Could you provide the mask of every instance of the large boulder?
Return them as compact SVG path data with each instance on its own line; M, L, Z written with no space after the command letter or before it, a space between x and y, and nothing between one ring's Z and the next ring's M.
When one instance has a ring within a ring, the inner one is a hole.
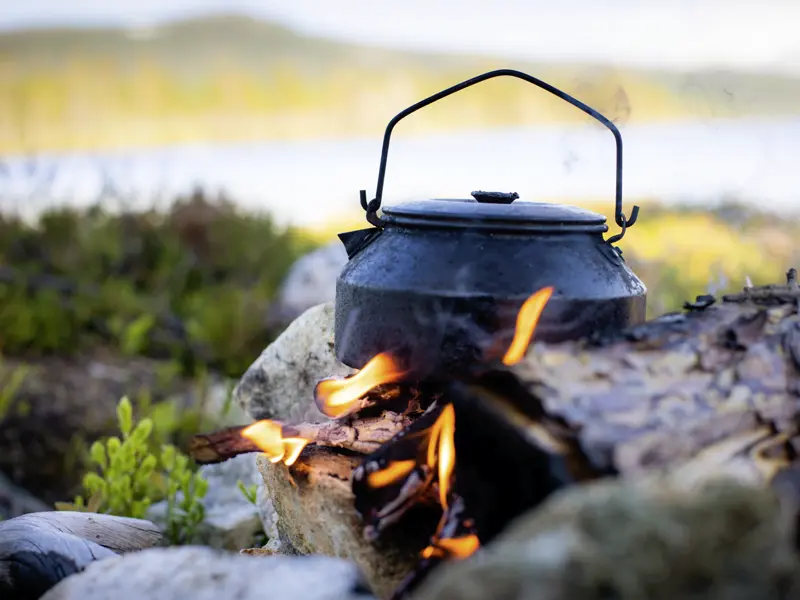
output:
M314 600L367 600L371 597L364 585L356 566L343 560L325 557L247 556L202 547L185 546L166 548L155 548L117 558L108 559L89 565L83 572L65 579L43 596L41 600L108 600L112 598L127 598L139 600L260 600L267 598Z
M354 370L337 361L334 352L334 307L331 302L309 308L289 326L274 342L269 345L248 369L234 390L234 397L253 420L266 419L314 422L328 420L314 405L314 388L321 379L331 376L344 376L352 374Z
M794 544L796 511L785 510L771 490L727 478L692 484L675 479L655 477L633 483L618 480L575 486L553 495L541 508L519 518L500 538L468 559L442 567L426 581L415 596L415 600L513 600L672 600L676 599L713 600L786 599L800 597L800 565Z
M263 476L271 507L275 510L276 527L282 544L301 554L320 554L352 560L358 565L370 587L379 598L389 598L405 577L418 562L420 550L426 546L435 523L422 520L416 523L407 522L389 532L388 538L372 542L365 538L364 525L355 507L350 481L351 472L360 462L359 457L343 455L328 449L310 447L292 467L269 462L264 455L258 455L257 464Z
M290 269L279 290L275 300L270 307L267 319L268 325L278 328L283 328L313 306L334 301L337 277L349 259L342 243L336 240L309 253L297 260Z

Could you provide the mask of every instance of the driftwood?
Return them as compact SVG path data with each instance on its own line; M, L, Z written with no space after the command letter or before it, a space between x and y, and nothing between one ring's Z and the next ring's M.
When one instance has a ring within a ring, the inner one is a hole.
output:
M0 598L11 600L37 599L62 579L81 570L91 562L154 546L161 540L161 534L157 526L148 521L100 514L63 511L26 514L0 523Z

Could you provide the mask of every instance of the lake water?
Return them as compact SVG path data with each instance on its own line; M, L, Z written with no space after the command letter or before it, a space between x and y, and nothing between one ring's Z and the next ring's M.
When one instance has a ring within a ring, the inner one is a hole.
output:
M159 205L198 186L213 192L224 190L245 208L270 210L281 222L316 224L359 209L358 190L367 189L370 199L375 191L382 131L375 138L181 146L120 152L40 155L32 158L11 157L0 161L0 208L31 214L52 203L92 204L108 189L136 206ZM614 144L611 132L596 126L556 127L546 126L396 138L391 145L384 200L389 204L415 197L468 197L471 190L516 191L526 200L568 202L575 199L614 199ZM624 142L624 196L636 200L651 198L670 203L711 203L727 197L778 210L800 208L800 118L775 120L766 119L712 120L699 122L632 125L621 128Z

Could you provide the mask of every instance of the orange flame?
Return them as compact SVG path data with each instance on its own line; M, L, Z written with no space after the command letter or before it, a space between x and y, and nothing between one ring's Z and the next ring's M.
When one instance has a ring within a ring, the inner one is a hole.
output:
M481 546L476 534L469 534L456 538L439 539L439 535L445 522L448 509L448 498L456 457L454 437L455 431L455 412L452 404L448 404L444 408L432 427L427 448L427 463L429 467L438 466L439 501L444 511L432 544L421 551L422 558L430 558L434 556L451 559L463 559L474 553Z
M409 460L397 461L390 462L384 469L370 473L367 478L368 485L374 488L384 487L392 484L406 476L416 467L416 462L413 458Z
M427 451L427 463L429 467L438 466L439 495L441 505L445 510L447 507L447 498L453 469L455 465L455 448L454 443L455 421L455 413L452 405L448 403L432 426Z
M421 556L426 559L434 556L459 559L467 558L479 549L480 543L476 534L469 534L464 536L456 538L446 538L437 540L435 543L427 547L422 551Z
M327 379L319 382L316 387L315 392L320 410L327 416L335 418L348 414L356 403L368 392L377 386L402 380L408 371L401 371L390 353L381 353L372 358L358 373L345 379Z
M504 365L510 366L519 362L525 355L542 312L553 292L553 287L546 287L536 292L527 299L522 306L517 316L514 338L502 360Z
M283 461L287 466L291 466L297 459L305 446L310 442L306 439L298 437L282 437L282 424L269 420L260 420L241 431L241 435L256 444L267 456L271 462L276 463Z

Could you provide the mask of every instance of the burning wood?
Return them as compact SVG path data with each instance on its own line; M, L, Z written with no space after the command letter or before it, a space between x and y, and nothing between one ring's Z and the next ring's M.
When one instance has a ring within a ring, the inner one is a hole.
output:
M449 511L444 512L436 534L431 541L430 545L423 549L420 555L421 559L416 568L401 583L392 595L392 600L399 600L407 597L413 593L432 571L442 563L449 560L461 560L467 558L476 552L481 545L475 532L473 520L465 516L466 508L464 500L453 493Z
M413 589L429 570L444 560L466 558L481 546L474 519L468 517L464 500L455 492L456 448L456 410L437 388L421 389L409 388L402 380L408 375L388 352L373 357L361 371L347 378L322 380L316 385L315 398L319 410L336 420L322 424L286 424L269 420L259 421L251 425L198 436L193 441L191 453L198 463L219 462L244 452L263 452L270 461L291 466L309 444L354 450L368 455L351 476L355 508L361 516L366 539L375 541L414 508L427 507L439 513L438 525L427 546L420 549L420 568L398 593L403 594ZM513 341L502 360L506 364L517 363L524 353L540 315L552 292L550 287L532 295L520 311Z
M422 414L439 396L434 388L422 390L406 385L386 386L404 376L390 355L384 354L376 357L363 370L348 378L319 381L315 395L319 406L325 414L337 416L336 420L322 424L312 423L286 424L271 420L261 420L252 424L194 436L190 446L190 454L198 464L219 463L242 453L263 452L274 462L283 462L289 466L296 461L305 446L309 444L340 448L366 454L372 453L411 423L414 418Z
M309 423L286 425L275 421L263 420L247 426L234 427L207 434L200 434L193 437L188 451L197 464L210 464L223 462L237 455L246 453L263 452L274 462L283 462L288 465L293 464L307 444L340 448L364 454L372 453L413 422L413 416L383 411L380 416L363 418L350 423L337 421L317 424Z
M554 291L548 287L533 294L519 311L513 340L500 360L486 366L485 370L438 387L411 387L391 354L380 354L355 376L340 380L324 380L317 386L316 399L321 411L338 418L326 424L254 424L245 436L245 428L199 437L193 455L221 460L240 452L263 450L274 461L293 462L306 444L328 445L367 454L351 474L352 501L367 540L385 540L420 507L439 519L427 545L420 547L418 566L394 594L405 598L441 561L465 559L493 540L514 518L535 507L561 487L606 476L639 474L662 469L714 470L720 463L740 464L744 475L767 483L781 478L793 465L800 442L797 423L800 386L800 290L790 277L788 285L746 289L743 294L688 305L686 314L669 315L602 339L530 346L539 317Z
M685 468L690 471L712 471L719 462L742 464L746 474L766 483L779 478L791 464L799 445L797 400L800 393L800 291L790 278L788 286L770 286L723 298L722 304L687 307L687 314L666 316L613 337L554 345L537 344L527 352L537 320L551 293L546 289L534 294L519 313L514 339L502 360L503 366L449 385L440 401L443 407L430 431L424 457L417 452L417 466L412 469L405 461L394 483L398 496L392 500L365 491L365 484L354 477L354 491L369 534L381 534L385 507L401 505L408 511L408 489L401 473L412 473L413 502L435 498L444 513L430 545L422 551L419 566L397 590L395 598L407 596L439 562L467 557L500 533L512 519L533 508L562 486L616 474L634 475L657 469ZM389 511L394 522L402 520L402 511ZM426 473L427 479L413 479L415 473ZM388 443L380 453L394 449Z
M327 416L334 418L341 418L357 412L370 405L374 402L368 395L371 390L383 385L402 381L408 372L401 369L394 358L388 353L380 353L367 363L362 370L347 378L331 378L320 381L315 388L315 402L320 411Z
M420 504L436 506L436 495L431 492L434 474L431 466L425 458L431 430L442 411L442 406L432 405L428 411L364 459L363 463L354 470L351 478L355 508L362 517L365 539L375 540L386 528L395 523L412 507Z

